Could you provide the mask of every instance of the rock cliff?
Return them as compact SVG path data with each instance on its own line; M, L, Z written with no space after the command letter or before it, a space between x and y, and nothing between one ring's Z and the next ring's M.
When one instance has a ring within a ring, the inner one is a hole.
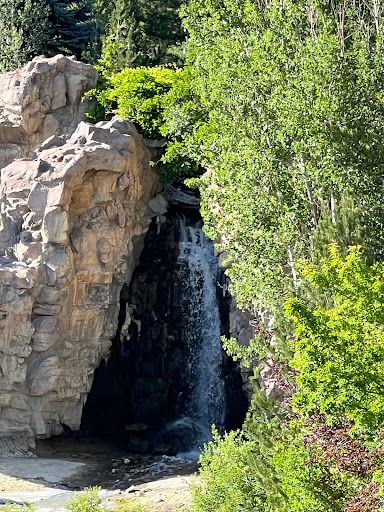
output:
M0 76L0 169L15 159L27 156L47 138L52 135L69 134L73 133L89 107L89 100L81 101L82 95L96 84L97 72L92 66L78 61L73 57L66 57L61 54L51 58L37 57L21 69Z
M164 405L163 423L174 418L184 364L175 347L181 335L181 320L177 317L178 299L173 303L170 287L175 287L173 270L177 268L178 239L171 216L164 216L170 203L189 207L198 200L169 187L163 195L150 160L157 158L162 141L145 141L129 121L118 118L94 126L80 121L87 107L81 100L83 93L94 85L97 77L93 68L74 59L59 55L51 59L39 57L20 70L0 76L0 305L0 452L20 452L33 446L36 438L56 435L67 429L79 430L84 406L92 386L96 368L103 379L94 381L103 391L89 400L88 409L96 404L96 413L88 415L93 430L100 432L93 424L100 413L100 400L108 396L102 412L114 418L119 410L119 426L146 420L160 404ZM248 319L239 320L234 303L229 314L227 301L221 312L224 333L234 332L244 344L250 336ZM236 370L228 363L223 375L232 402L242 402ZM159 375L167 365L158 365L167 358L168 366L176 368L172 377L160 375L162 384L167 379L167 392L159 403ZM152 216L152 223L141 264L133 278ZM124 385L128 390L121 403L116 402ZM159 328L159 318L153 308L165 312ZM120 390L111 399L108 394L117 384ZM119 350L130 339L129 352ZM105 368L111 369L111 384L104 372ZM110 427L111 420L101 427L100 433ZM140 382L146 399L138 390Z
M0 449L11 448L13 442L19 449L32 444L35 437L59 434L65 426L75 429L79 428L83 405L92 383L94 370L108 353L117 325L120 291L124 284L129 283L140 253L151 216L156 215L157 200L150 201L159 189L156 173L149 164L150 154L141 137L130 122L115 117L112 121L91 125L82 122L69 140L53 137L42 146L33 159L16 160L1 171L0 190L0 437Z

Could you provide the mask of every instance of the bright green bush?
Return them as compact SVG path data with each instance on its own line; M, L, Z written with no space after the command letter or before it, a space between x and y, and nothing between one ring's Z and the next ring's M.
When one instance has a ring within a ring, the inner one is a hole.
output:
M106 113L115 113L134 122L139 130L145 137L158 138L162 136L162 128L164 124L163 114L167 99L167 94L170 90L179 72L177 69L161 67L150 68L143 67L126 69L119 73L113 75L100 87L87 94L95 96L99 104L104 108Z
M98 494L101 488L99 487L91 487L83 490L83 491L75 493L74 497L69 501L66 507L66 512L102 512L102 509L100 505L101 501Z
M140 133L146 137L153 138L160 138L164 137L168 140L164 145L165 153L157 163L160 178L163 183L171 183L180 179L179 177L196 176L201 174L201 168L197 162L186 153L184 145L179 141L182 137L182 131L187 131L198 118L198 109L197 102L188 87L187 74L176 68L158 66L151 68L146 67L134 68L128 68L118 74L113 74L108 78L100 77L96 88L85 95L97 99L95 103L85 117L90 122L95 123L101 120L107 119L116 114L133 121Z
M22 506L11 503L6 503L5 505L1 507L1 511L4 512L33 512L34 510L33 506L29 503L23 503Z
M265 504L265 496L249 466L249 455L252 450L252 443L245 440L239 432L226 433L222 438L214 430L214 440L205 445L204 453L200 458L201 467L199 479L194 482L191 487L195 512L263 512L269 510Z
M323 260L320 266L307 264L303 266L303 274L316 291L318 299L314 305L297 298L287 301L287 313L296 323L296 341L294 345L295 355L292 364L300 373L298 379L299 391L296 395L294 402L302 413L311 414L318 411L326 415L331 423L336 418L346 415L355 425L355 429L363 429L373 434L384 425L384 402L383 398L384 380L384 263L377 263L370 266L365 263L361 250L357 247L351 247L347 257L343 258L338 247L334 245L328 258Z

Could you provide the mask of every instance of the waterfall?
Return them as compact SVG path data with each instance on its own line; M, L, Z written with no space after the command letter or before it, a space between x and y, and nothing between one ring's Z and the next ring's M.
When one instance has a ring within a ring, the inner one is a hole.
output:
M202 224L198 211L185 209L185 217L180 215L179 209L166 215L161 223L154 219L145 240L145 246L129 286L124 286L121 292L119 323L109 356L95 372L95 378L83 413L82 428L85 433L120 436L128 450L135 453L190 453L194 456L203 443L211 439L211 428L214 423L219 431L238 427L242 424L247 406L242 390L241 376L221 350L220 333L228 333L229 297L217 294L218 282L223 282L223 276L215 258L213 244L205 236L201 228Z
M190 383L190 393L186 400L185 409L187 417L192 421L197 429L196 441L200 443L209 440L211 436L211 427L214 423L219 430L223 427L224 419L224 387L220 370L222 358L220 335L220 317L216 293L218 270L218 266L214 251L213 243L207 238L200 227L188 226L185 218L179 218L179 225L180 234L178 264L181 287L181 301L184 317L183 324L183 339L184 345L189 352L189 363L186 369L186 375Z

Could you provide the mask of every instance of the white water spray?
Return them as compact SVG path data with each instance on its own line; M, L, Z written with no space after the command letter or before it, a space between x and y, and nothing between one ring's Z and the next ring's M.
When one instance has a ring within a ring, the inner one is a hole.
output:
M220 318L216 292L218 272L218 266L212 242L205 236L201 228L194 226L188 226L185 219L181 218L179 222L180 234L178 264L183 286L182 301L186 306L184 311L185 321L183 332L184 343L190 352L190 358L188 371L191 384L190 396L187 398L186 409L187 416L191 419L198 431L196 441L200 443L211 439L211 428L214 423L219 430L224 425L224 387L220 373L222 357L220 335Z

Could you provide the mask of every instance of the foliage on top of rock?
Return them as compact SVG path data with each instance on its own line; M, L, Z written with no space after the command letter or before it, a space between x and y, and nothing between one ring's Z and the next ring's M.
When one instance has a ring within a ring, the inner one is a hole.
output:
M82 0L76 3L68 0L29 0L25 2L18 0L0 0L0 72L5 72L20 67L33 57L43 54L52 56L59 52L80 56L91 36L93 29L91 18L91 5L89 0Z
M107 114L116 113L123 117L128 118L134 122L145 137L158 138L162 136L162 128L164 124L164 112L167 102L167 94L171 89L180 71L174 68L158 67L140 67L138 68L128 68L121 72L113 75L98 89L91 90L87 95L94 95ZM95 122L99 119L92 119L92 114L86 116Z

